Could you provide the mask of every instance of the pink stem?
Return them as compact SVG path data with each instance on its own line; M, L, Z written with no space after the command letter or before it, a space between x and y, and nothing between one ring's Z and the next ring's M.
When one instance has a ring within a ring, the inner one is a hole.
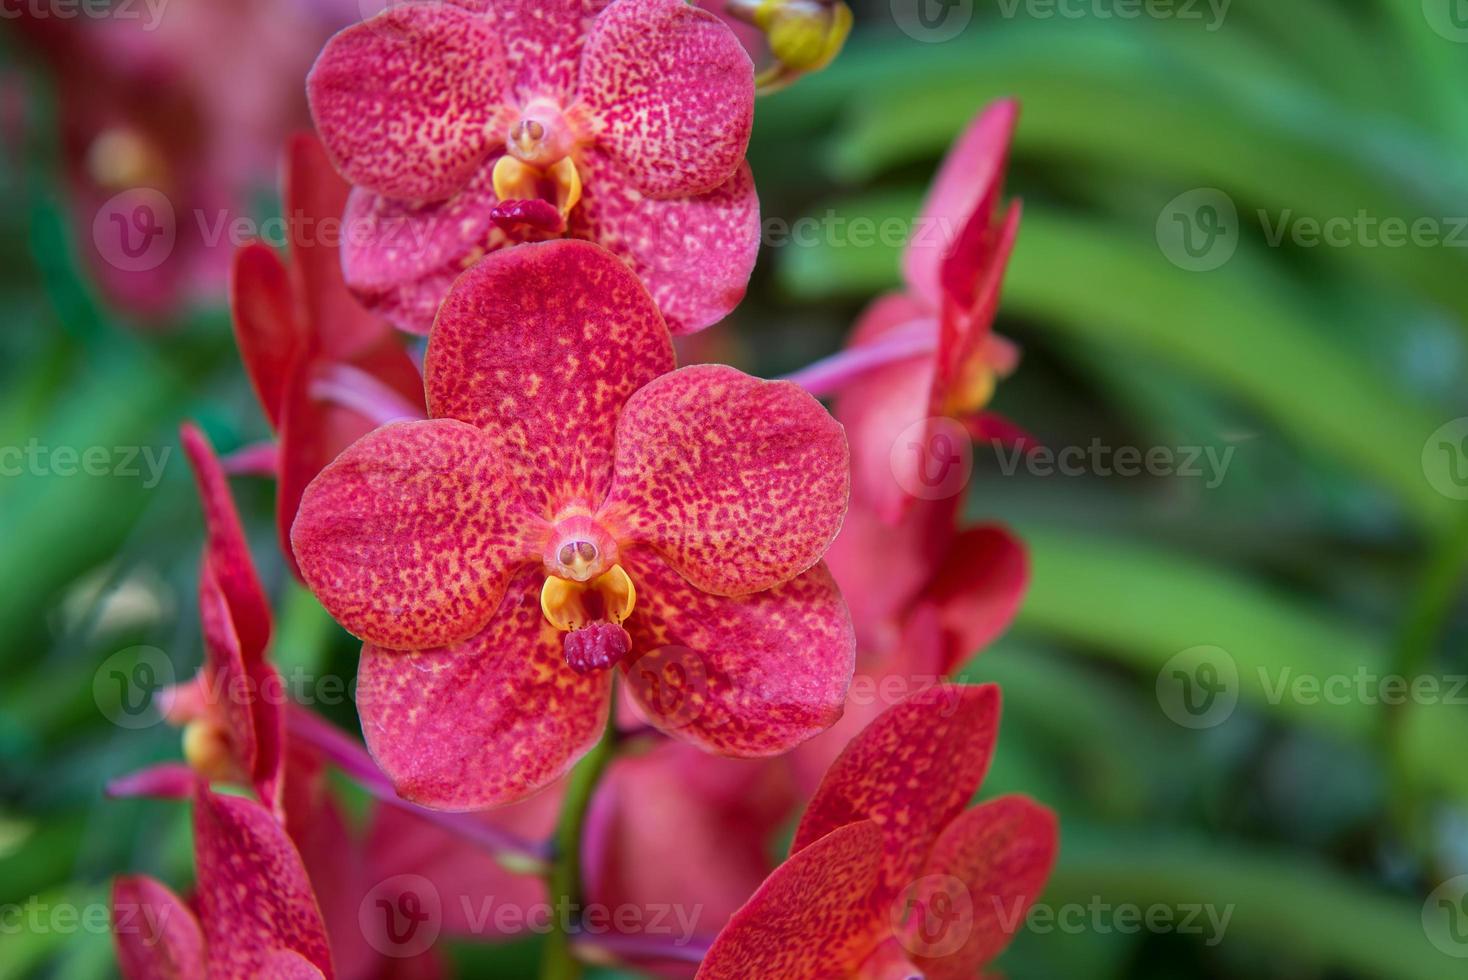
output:
M581 935L575 941L575 946L610 953L620 959L639 958L681 962L698 963L703 960L712 944L710 937L692 936L686 941L611 933L593 936Z
M221 461L225 471L231 475L268 476L277 476L279 464L279 447L273 440L244 446L228 455Z
M820 397L833 394L854 380L872 371L896 362L933 353L937 348L936 324L929 321L914 321L894 329L875 342L867 345L849 348L815 362L781 379L799 384L813 395Z
M546 844L528 841L485 823L470 814L438 811L420 807L401 798L362 746L335 726L299 705L291 705L287 715L289 735L314 747L330 762L361 785L369 794L384 803L400 808L484 848L492 853L518 855L542 862L550 859L550 849Z
M425 417L423 411L380 380L365 371L347 364L333 364L312 381L310 391L313 398L343 406L360 414L379 425L401 420L421 420Z

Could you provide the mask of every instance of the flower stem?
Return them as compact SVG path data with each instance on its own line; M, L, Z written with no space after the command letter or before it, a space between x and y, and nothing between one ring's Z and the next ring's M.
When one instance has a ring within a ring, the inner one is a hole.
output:
M554 856L547 875L548 898L554 908L566 908L572 915L582 905L581 844L587 815L594 792L615 754L618 739L614 706L609 715L603 737L577 764L571 773L554 840ZM567 921L568 916L552 915L552 932L548 935L540 974L541 980L578 980L582 975L582 966L573 953L575 931Z
M814 396L823 397L837 392L846 385L870 372L894 363L933 353L937 348L936 324L920 319L893 329L873 343L848 348L816 361L802 369L779 379L799 384Z
M517 870L544 867L552 854L546 845L525 840L482 821L473 814L438 811L421 807L401 798L362 746L330 723L301 706L292 704L287 713L287 726L290 737L311 746L376 799L409 812L488 851Z

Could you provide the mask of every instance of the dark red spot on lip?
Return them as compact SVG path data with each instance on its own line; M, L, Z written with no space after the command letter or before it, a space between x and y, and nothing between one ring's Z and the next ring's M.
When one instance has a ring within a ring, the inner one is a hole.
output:
M557 207L542 199L502 201L491 210L490 218L501 230L512 234L522 229L532 229L552 234L559 234L565 230L565 222Z
M631 648L631 637L621 625L604 620L596 620L585 627L566 633L563 648L567 664L580 675L614 667Z

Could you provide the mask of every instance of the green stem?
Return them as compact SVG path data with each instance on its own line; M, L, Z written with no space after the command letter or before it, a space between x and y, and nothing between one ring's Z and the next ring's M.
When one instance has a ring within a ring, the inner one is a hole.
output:
M571 948L574 931L567 920L582 905L581 842L588 809L595 790L616 752L617 737L614 710L608 716L606 728L600 741L572 770L554 838L554 856L547 874L548 898L554 910L541 968L541 980L578 980L582 975L582 966L574 957Z

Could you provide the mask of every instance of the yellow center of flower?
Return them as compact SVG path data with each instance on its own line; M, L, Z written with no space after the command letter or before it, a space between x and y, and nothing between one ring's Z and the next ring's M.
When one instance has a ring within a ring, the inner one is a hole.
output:
M227 732L223 727L210 718L200 717L187 722L183 730L183 754L189 766L208 780L230 781L238 776Z
M636 589L630 577L620 564L613 564L608 570L587 581L578 581L553 575L546 577L540 597L541 609L546 620L557 629L566 632L583 628L598 620L622 624L632 614L636 600Z
M545 200L553 204L564 218L581 198L581 179L572 157L578 143L577 128L554 102L539 98L524 106L509 127L505 140L506 155L498 160L492 172L493 189L500 201Z

